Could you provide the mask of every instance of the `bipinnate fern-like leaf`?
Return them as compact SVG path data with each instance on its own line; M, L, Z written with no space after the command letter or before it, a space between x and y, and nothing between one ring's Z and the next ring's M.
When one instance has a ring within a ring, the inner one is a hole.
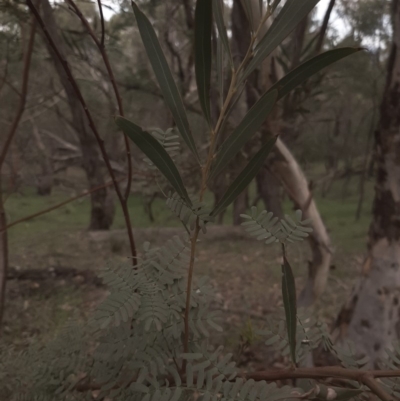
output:
M274 217L272 212L268 212L265 210L258 214L256 207L251 207L251 215L241 214L241 217L245 219L246 221L242 223L249 235L261 241L262 240L267 245L275 242L279 242L283 243L288 242L302 241L313 230L308 225L311 220L306 220L302 221L302 212L297 209L295 216L295 220L286 215L285 218L280 220L276 217Z
M177 194L170 193L167 199L166 204L171 210L181 221L187 229L194 230L197 218L200 226L204 234L206 231L206 224L214 221L214 217L210 215L211 211L204 202L200 202L196 200L192 199L192 205L188 205L186 201Z
M265 210L257 215L257 207L252 207L251 211L251 215L241 214L241 217L247 220L246 222L242 223L247 233L258 240L265 241L265 244L269 244L279 241L279 232L281 228L278 222L279 219L277 217L273 217L273 213Z
M165 132L159 128L152 128L149 132L164 148L173 161L179 155L180 149L179 135L177 135L174 128L168 128ZM149 167L156 170L156 168L152 162L147 158L142 159L149 165Z
M312 228L308 227L311 220L307 219L302 221L302 211L298 209L295 213L295 221L290 216L286 215L285 219L281 219L280 224L281 222L281 239L280 237L281 242L286 242L284 241L290 242L301 241L308 236L308 234L312 232Z
M296 359L299 361L303 360L312 350L317 348L329 335L326 324L321 323L316 319L311 310L303 309L299 309L297 317L296 344ZM290 346L287 333L285 320L283 318L268 319L266 328L258 331L258 335L266 339L265 341L265 345L274 347L282 356L289 356L290 352Z
M360 356L357 352L354 343L350 341L340 344L334 344L329 335L325 335L327 336L323 336L323 344L326 350L327 350L338 359L343 367L350 369L361 369L366 366L369 361L369 356Z

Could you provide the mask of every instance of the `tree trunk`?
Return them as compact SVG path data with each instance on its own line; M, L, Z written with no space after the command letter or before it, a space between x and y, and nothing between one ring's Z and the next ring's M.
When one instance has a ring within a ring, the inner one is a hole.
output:
M381 114L378 128L375 134L375 158L377 169L374 204L373 205L373 218L369 229L368 254L363 267L363 274L356 286L349 302L342 310L337 321L337 327L341 329L340 339L348 339L354 341L357 351L361 354L367 354L371 359L370 365L377 365L379 360L385 353L385 348L392 348L392 341L397 341L400 335L400 178L400 19L400 7L399 0L393 0L393 41L389 61L386 85L380 110Z
M240 214L244 214L247 210L249 205L248 193L248 189L246 188L235 200L233 206L233 223L235 226L240 225L243 221L243 220L240 216Z
M281 183L297 208L303 210L304 216L312 219L313 231L309 238L312 259L309 263L309 273L306 285L299 297L299 304L306 307L311 305L324 291L328 278L332 255L330 239L309 188L307 180L299 164L284 143L278 139L276 149L266 162L266 167ZM263 126L264 135L276 134L280 132L290 143L294 143L298 135L297 110L297 98L296 94L290 94L284 101L284 111L276 110L274 114L270 116ZM263 64L257 82L259 93L268 88L284 75L280 65L276 61L276 54L272 53ZM292 35L293 52L291 63L292 68L296 67L299 63L309 18L305 17L301 22ZM277 210L273 212L281 215L282 211L278 209L276 198L270 198L271 193L275 195L279 192L279 185L273 185L273 181L269 180L269 193L265 196L266 206L273 202ZM252 5L255 11L258 2L253 0ZM270 21L268 21L262 31L266 30ZM256 177L259 183L260 177Z
M281 186L279 181L269 170L267 166L264 166L256 176L257 190L260 197L263 200L266 210L273 213L276 217L282 218L283 216L282 201L281 192L280 190Z
M52 189L54 181L54 171L51 159L50 159L48 150L43 142L39 131L33 120L31 119L33 136L35 139L38 149L40 153L39 158L39 163L41 168L41 172L37 179L36 187L37 189L37 194L41 196L47 196L51 194Z
M77 99L72 87L62 66L48 43L46 39L44 40L55 67L57 74L66 93L68 103L72 116L72 123L78 135L82 151L82 162L88 181L90 187L102 186L105 182L103 174L103 164L99 158L98 147L95 137L91 133L85 117L84 111L80 103ZM102 190L96 191L91 194L91 212L89 229L94 230L98 230L109 229L112 223L115 209L111 204L113 202L108 190L105 188ZM48 30L62 57L66 59L66 53L62 39L58 31L52 8L48 0L42 0L42 17Z
M301 293L299 299L299 305L305 307L309 306L321 295L325 288L328 278L332 254L331 250L330 239L310 190L305 176L296 160L289 150L279 138L276 145L277 151L277 155L273 160L271 167L272 172L280 179L291 199L297 208L302 210L304 218L311 219L311 226L313 230L309 237L309 241L312 254L312 259L309 263L309 276L305 287Z

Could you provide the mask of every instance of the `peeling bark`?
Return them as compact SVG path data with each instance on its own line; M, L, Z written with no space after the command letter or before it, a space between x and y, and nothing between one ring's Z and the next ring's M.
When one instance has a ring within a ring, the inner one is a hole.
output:
M380 111L380 121L375 134L375 161L377 168L375 195L373 206L373 218L369 229L368 250L368 255L364 264L362 276L353 290L352 296L339 315L336 326L340 334L339 340L348 339L355 343L357 351L361 354L367 354L371 359L370 365L376 365L384 353L384 348L392 348L392 342L399 339L400 333L400 198L400 40L400 5L398 0L393 0L393 41L388 65L387 80Z

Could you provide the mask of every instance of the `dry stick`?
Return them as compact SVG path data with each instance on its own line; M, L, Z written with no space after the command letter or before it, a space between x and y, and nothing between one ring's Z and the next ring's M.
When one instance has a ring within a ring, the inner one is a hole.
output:
M105 33L104 28L104 20L101 2L98 0L99 7L101 19L102 34L101 35L101 41L98 40L92 28L88 21L84 16L79 8L73 0L67 0L71 5L74 11L79 18L98 48L103 59L104 64L107 70L108 75L114 91L117 102L120 115L124 117L124 111L121 97L119 91L109 59L107 54L105 50L104 41L104 37ZM132 176L132 164L131 157L130 146L128 138L126 134L124 134L124 139L125 143L128 166L128 180L126 189L125 194L125 199L127 202L130 192L131 188Z
M63 58L48 31L39 13L31 0L26 0L27 5L35 17L48 41L50 46L59 60L77 97L83 108L87 118L90 127L98 143L104 160L112 180L120 203L122 208L129 239L132 257L132 262L134 266L137 264L136 249L133 237L132 226L130 220L129 211L127 207L127 203L122 193L117 181L102 139L98 131L91 114L74 77L67 61Z
M82 193L57 204L45 209L30 215L14 221L4 227L6 228L0 229L0 233L16 225L48 213L59 208L68 204L76 200L91 194L97 191L108 187L114 184L113 180L102 185L92 188ZM125 178L121 178L117 181L121 181Z

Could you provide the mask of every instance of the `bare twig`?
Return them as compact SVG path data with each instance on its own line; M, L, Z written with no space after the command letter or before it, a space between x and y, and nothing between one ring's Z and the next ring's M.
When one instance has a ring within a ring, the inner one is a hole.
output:
M45 25L44 22L35 6L31 0L25 0L28 6L42 29L45 36L50 46L63 68L79 101L83 108L90 127L98 143L102 156L112 180L122 209L128 234L132 257L132 262L134 266L137 264L136 249L133 237L132 226L130 220L129 210L125 198L122 193L114 173L105 147L104 142L99 133L84 98L68 64L68 63L61 54Z
M119 91L109 59L104 46L104 19L102 10L102 6L100 0L98 0L99 7L100 11L101 21L102 30L101 41L99 41L90 25L88 21L84 16L79 8L73 0L67 0L72 7L74 11L81 21L88 33L94 41L100 52L109 77L111 83L114 91L117 102L120 115L124 117L124 111L121 97ZM128 167L128 178L127 185L124 198L127 200L129 196L131 188L132 176L132 165L130 147L129 140L126 134L124 134L124 139L125 143Z
M114 183L112 180L104 184L90 189L82 193L57 204L45 209L30 215L14 221L5 226L2 230L0 227L0 233L14 226L40 216L48 213L59 208L68 204L76 200L91 194L97 191L113 185ZM117 181L121 181L125 178L121 178Z

